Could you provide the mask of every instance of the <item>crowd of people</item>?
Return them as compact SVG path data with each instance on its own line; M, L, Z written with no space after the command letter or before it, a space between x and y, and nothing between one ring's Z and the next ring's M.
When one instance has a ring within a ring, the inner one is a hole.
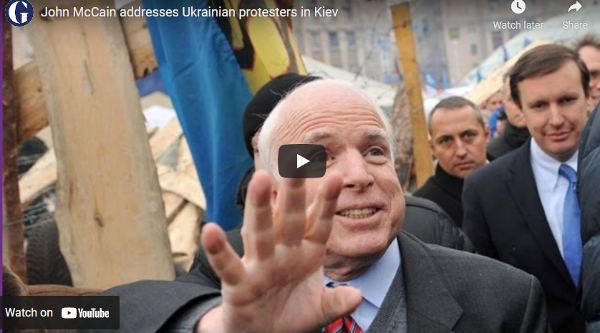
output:
M555 45L538 46L525 53L507 73L496 106L505 117L503 130L492 134L479 106L461 96L443 99L429 114L430 147L437 163L434 175L411 196L403 191L394 168L394 138L388 116L362 92L345 81L290 74L272 80L255 95L244 116L244 139L255 164L240 185L236 202L245 217L242 227L226 233L215 224L204 225L201 237L202 248L188 274L173 281L142 281L110 289L104 294L121 296L121 332L526 332L600 332L600 224L600 199L592 193L600 184L600 123L597 116L600 96L600 39L587 35L574 49ZM282 144L319 143L327 150L327 174L321 178L295 179L279 177L276 152Z

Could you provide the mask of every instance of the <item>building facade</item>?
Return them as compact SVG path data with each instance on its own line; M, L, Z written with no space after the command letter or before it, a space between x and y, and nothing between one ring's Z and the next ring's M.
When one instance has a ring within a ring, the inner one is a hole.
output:
M420 66L425 75L429 75L434 78L438 88L442 87L445 82L450 85L457 84L470 71L477 66L495 50L525 29L522 24L520 29L494 29L493 21L514 22L543 22L551 17L567 13L568 8L574 3L570 0L524 0L526 4L526 11L519 15L512 12L511 7L512 0L416 0L411 2L411 10Z
M338 9L337 17L299 17L293 18L293 28L300 50L302 54L336 67L380 81L389 83L398 80L397 65L398 54L395 40L392 29L391 16L388 6L384 0L305 0L296 2L295 9L309 9L314 15L314 8L324 6L329 9Z

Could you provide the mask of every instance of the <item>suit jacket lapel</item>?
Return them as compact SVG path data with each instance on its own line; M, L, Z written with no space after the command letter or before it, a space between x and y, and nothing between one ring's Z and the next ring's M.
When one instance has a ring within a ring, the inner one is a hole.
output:
M437 274L436 268L423 247L401 232L399 239L401 249L402 265L406 293L407 315L408 332L430 332L434 333L451 332L456 323L463 313L463 309L452 296L442 280Z
M530 141L528 140L519 150L515 155L510 170L510 174L505 181L509 192L512 197L514 202L527 224L538 244L564 278L570 281L572 281L547 221L543 207L539 197L538 191L532 169L530 159Z

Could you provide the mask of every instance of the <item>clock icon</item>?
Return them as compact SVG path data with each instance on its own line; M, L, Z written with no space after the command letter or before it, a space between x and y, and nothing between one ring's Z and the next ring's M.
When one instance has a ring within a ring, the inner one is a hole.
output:
M526 5L525 1L521 0L514 0L511 5L511 7L512 11L516 14L521 14L525 11L526 7Z

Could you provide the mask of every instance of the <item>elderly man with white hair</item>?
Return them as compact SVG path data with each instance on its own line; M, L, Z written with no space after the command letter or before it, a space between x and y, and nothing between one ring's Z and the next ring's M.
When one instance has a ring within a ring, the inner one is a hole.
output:
M104 294L121 296L121 332L306 332L310 331L333 332L547 332L546 309L539 282L532 276L493 260L471 254L426 244L401 231L405 213L404 195L393 166L393 138L390 124L385 114L357 89L341 81L324 79L307 83L292 91L275 109L266 121L259 137L262 164L266 170L257 171L249 186L242 230L226 233L213 223L203 228L201 239L204 250L198 256L189 274L174 281L144 281L114 288ZM321 144L327 151L326 174L321 178L297 179L280 177L277 168L277 151L282 144Z

